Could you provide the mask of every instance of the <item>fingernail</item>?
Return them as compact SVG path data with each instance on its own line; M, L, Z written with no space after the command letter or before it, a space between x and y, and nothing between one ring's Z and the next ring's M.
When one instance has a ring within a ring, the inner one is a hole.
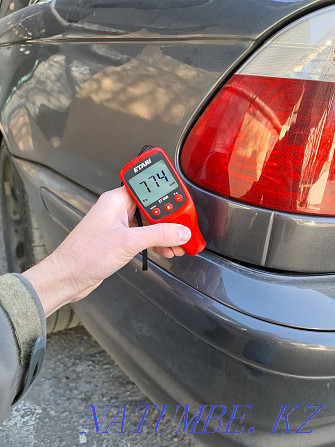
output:
M180 226L178 229L179 236L180 242L185 243L183 242L187 242L190 238L191 236L191 232L189 228L184 226Z

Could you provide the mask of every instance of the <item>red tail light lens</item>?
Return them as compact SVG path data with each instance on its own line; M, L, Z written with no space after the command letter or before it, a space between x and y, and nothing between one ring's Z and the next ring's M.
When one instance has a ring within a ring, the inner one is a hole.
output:
M333 62L331 76L335 77L334 63L335 55L334 44L329 39L323 43L323 49L327 50L327 59L324 51L316 52L315 47L309 48L310 54L318 53L308 59L301 68L300 60L296 60L299 49L287 57L292 59L292 74L281 77L256 75L250 73L262 71L262 59L266 62L270 53L278 54L278 46L282 50L286 65L288 64L282 40L278 37L274 44L269 43L263 53L238 74L234 75L211 102L193 128L185 142L181 155L181 166L187 176L197 184L224 196L255 205L288 212L327 215L335 215L335 139L335 82L329 81L329 62ZM335 21L333 12L330 16L332 27ZM310 66L311 61L315 64L312 73ZM292 27L286 34L292 34Z

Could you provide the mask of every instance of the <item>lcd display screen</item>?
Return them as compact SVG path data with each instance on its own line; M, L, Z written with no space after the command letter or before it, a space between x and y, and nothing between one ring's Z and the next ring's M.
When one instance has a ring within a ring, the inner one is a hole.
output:
M133 177L129 179L129 183L145 208L150 205L178 187L178 183L167 165L162 159Z

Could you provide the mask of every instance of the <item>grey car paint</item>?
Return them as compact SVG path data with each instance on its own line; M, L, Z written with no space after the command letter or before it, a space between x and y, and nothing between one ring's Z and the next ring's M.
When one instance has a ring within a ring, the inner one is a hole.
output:
M192 122L223 81L245 57L280 27L302 14L333 2L280 1L140 1L136 3L115 1L70 2L41 2L0 21L0 73L1 129L20 171L49 249L53 250L87 211L102 191L119 185L119 170L147 143L163 146L178 165L177 152ZM333 275L301 275L302 271L319 272L317 256L305 256L315 245L311 232L303 250L297 244L293 225L297 225L292 216L239 205L190 185L199 211L200 223L211 250L196 258L168 261L152 256L148 274L141 273L139 257L104 284L95 294L75 307L85 325L154 401L161 403L190 403L193 412L203 403L213 402L231 406L236 403L252 404L253 410L247 422L256 429L253 435L219 435L203 439L207 443L231 445L296 445L308 439L310 445L334 445L334 360L335 341L331 317L334 313ZM302 405L302 411L292 414L291 427L296 430L304 419L305 404L324 404L323 414L313 423L317 428L313 433L288 439L286 434L268 435L282 403ZM333 233L333 219L314 219L317 237L327 242ZM219 223L218 237L214 239L207 209L228 211L229 219ZM272 273L230 262L221 254L260 266L292 271L289 275ZM284 241L282 255L272 242L267 245L266 237L277 224ZM260 222L248 233L251 221ZM237 432L241 427L237 421L233 426ZM251 233L254 242L246 245ZM331 247L326 255L331 263ZM286 220L281 228L280 219Z
M226 2L216 1L136 2L136 6L126 2L95 2L75 4L59 1L29 6L29 14L23 10L5 19L0 27L1 56L11 67L1 73L2 87L0 99L3 106L1 122L12 153L41 163L52 168L97 194L118 185L120 168L132 158L145 143L163 146L174 158L193 120L218 87L254 48L287 22L306 12L300 8L322 7L330 3L255 1ZM194 195L200 217L200 227L205 235L209 249L229 258L275 270L317 273L335 272L335 219L302 217L239 204L200 189L188 182ZM208 207L214 210L216 221L214 227L209 220ZM263 10L260 18L255 6ZM16 132L23 122L23 131Z

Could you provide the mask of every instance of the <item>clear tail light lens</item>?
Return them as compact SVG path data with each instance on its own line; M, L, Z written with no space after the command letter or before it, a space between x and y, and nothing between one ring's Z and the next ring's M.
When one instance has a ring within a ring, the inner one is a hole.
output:
M224 196L259 206L295 213L303 213L323 215L335 215L335 16L335 7L331 6L309 15L289 26L266 43L223 87L207 107L192 129L186 140L181 153L181 166L186 175L197 184Z

